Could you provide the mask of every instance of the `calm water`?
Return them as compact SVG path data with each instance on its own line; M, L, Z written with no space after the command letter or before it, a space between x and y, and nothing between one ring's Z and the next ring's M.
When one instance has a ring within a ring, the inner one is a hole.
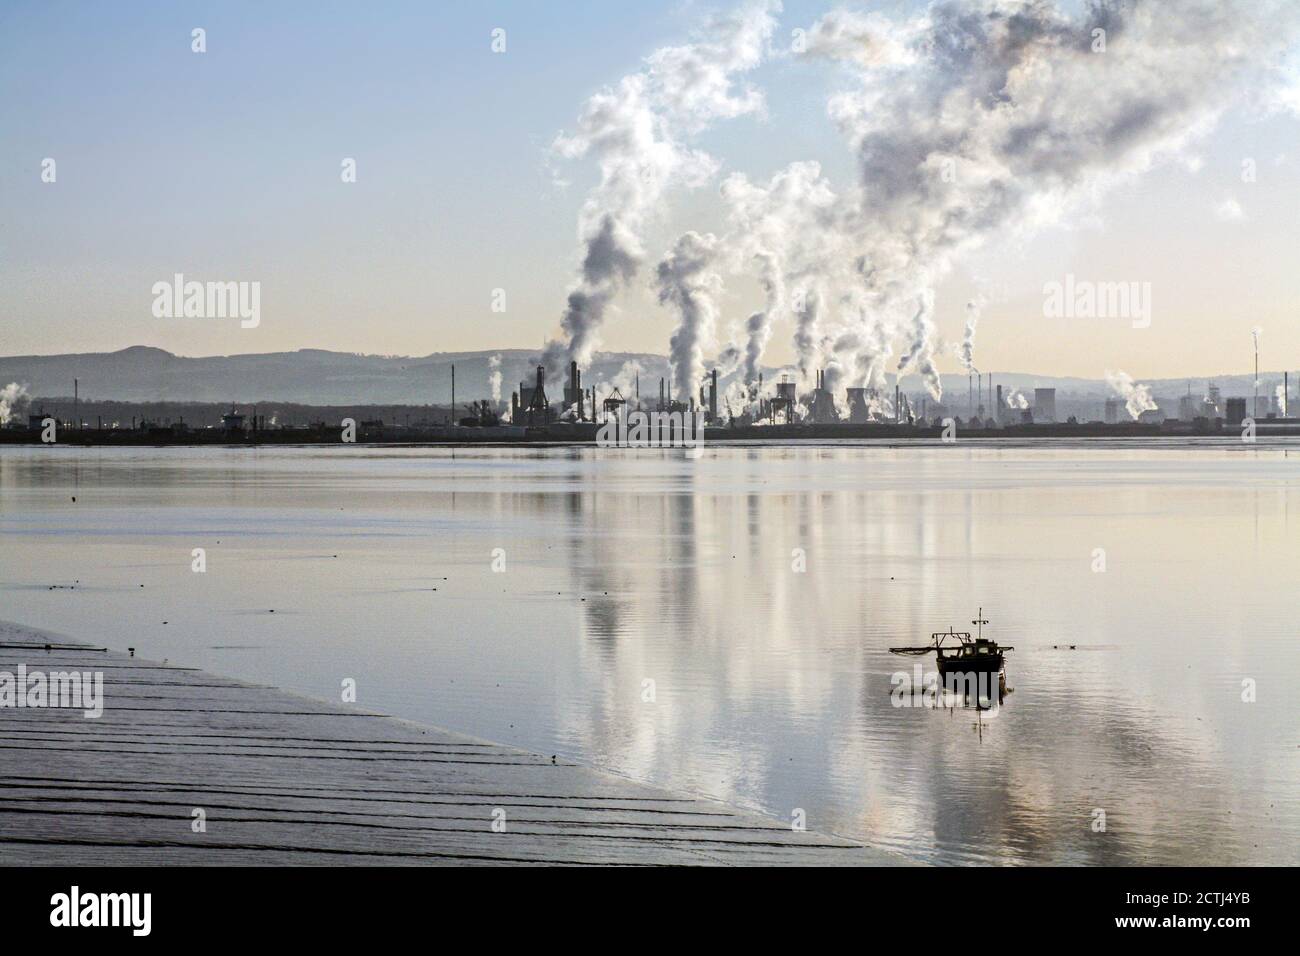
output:
M810 827L859 837L916 858L945 862L1184 863L1300 862L1300 607L1300 445L1180 447L707 447L701 461L657 451L372 449L0 449L0 617L337 701L344 677L358 681L358 705L593 764L789 818L800 807ZM982 604L992 637L1009 645L1008 695L996 712L893 706L890 676L917 663L886 650L971 621ZM206 548L207 573L191 572L191 549ZM1244 679L1256 681L1256 703L1242 702ZM1106 811L1106 833L1091 830L1096 809ZM504 572L493 572L493 549L504 551Z

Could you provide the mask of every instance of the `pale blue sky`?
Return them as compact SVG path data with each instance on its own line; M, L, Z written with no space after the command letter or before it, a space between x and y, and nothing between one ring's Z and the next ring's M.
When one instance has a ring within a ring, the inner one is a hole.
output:
M388 353L536 346L555 332L577 253L575 216L594 171L580 162L564 168L570 188L557 189L547 165L547 144L573 122L586 96L631 71L658 45L683 41L708 7L677 3L4 3L0 7L0 354L93 351L146 343L186 355L316 348ZM1233 370L1253 325L1264 326L1265 365L1300 364L1300 229L1300 126L1292 115L1259 120L1231 115L1200 151L1201 168L1164 167L1108 197L1086 228L1049 231L1025 247L988 249L970 267L1007 292L981 324L978 350L985 368L1096 376L1110 363L1147 377ZM841 188L854 176L850 150L825 114L825 96L847 82L832 69L775 61L756 73L770 103L767 119L742 118L706 133L699 142L733 169L764 179L794 159L817 159ZM1151 329L1136 331L1121 323L1062 326L1041 318L1042 284L1067 272L1153 281L1157 311ZM263 284L261 327L152 317L150 286L178 271L197 279L257 279ZM603 335L606 347L664 351L674 319L638 287ZM683 228L722 229L715 184L694 195L674 194L670 214L646 236L653 257ZM961 272L939 292L940 333L958 338L968 281ZM782 17L782 38L829 8L824 3L789 2ZM722 301L726 317L742 316L752 304L752 284L739 281ZM769 360L789 358L789 327L778 325ZM1230 197L1241 204L1244 220L1224 222L1214 208ZM342 157L356 157L359 182L346 186L338 179ZM488 48L493 27L507 29L508 53L495 56ZM1257 159L1259 182L1240 183L1241 158ZM190 52L190 30L206 28L208 53ZM39 181L43 157L57 160L58 183ZM508 312L491 312L491 290L507 289Z

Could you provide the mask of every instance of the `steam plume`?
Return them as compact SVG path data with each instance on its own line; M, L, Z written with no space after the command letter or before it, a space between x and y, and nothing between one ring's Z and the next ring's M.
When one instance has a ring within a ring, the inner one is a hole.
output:
M489 383L491 391L491 397L493 402L499 402L501 399L501 390L502 374L500 370L501 362L501 355L497 354L489 357Z
M670 187L679 183L689 187L703 185L718 169L715 159L686 145L685 140L717 121L763 110L763 95L750 85L736 85L736 76L754 68L763 60L780 6L778 0L756 0L710 23L695 43L659 49L646 59L644 69L593 95L586 103L574 134L557 137L553 150L563 158L595 157L601 180L588 196L578 226L584 253L578 278L570 291L561 322L566 342L551 341L544 350L543 363L557 377L570 360L587 366L598 343L598 334L613 299L636 274L643 257L640 233Z
M812 316L807 316L809 292L815 297L817 280L826 273L838 248L836 197L816 162L795 162L777 174L765 185L754 184L744 174L733 174L722 184L722 195L729 205L732 232L728 240L734 248L735 268L754 265L765 292L765 308L751 315L745 327L746 343L742 380L748 384L755 380L778 313L786 305L786 283L795 281L801 289L795 324L804 331L801 349L798 331L795 338L802 372L811 367L809 323L815 328L817 303L812 303Z
M635 393L638 376L646 370L638 360L630 359L624 362L609 384L611 388L617 388L622 396L629 401L635 401Z
M0 426L8 424L16 414L18 409L28 401L28 390L26 384L11 383L0 389Z
M1149 386L1136 384L1130 375L1122 371L1113 371L1107 370L1105 376L1108 384L1126 403L1126 408L1131 418L1136 420L1142 412L1156 410L1158 407L1152 398Z
M702 380L704 371L704 349L711 343L717 312L715 297L722 289L721 277L711 268L718 252L718 239L712 234L702 235L691 230L680 237L668 255L657 266L657 282L660 303L673 305L679 311L679 322L670 339L670 363L675 393L684 401L694 394L694 388Z
M938 372L933 362L932 333L933 293L928 289L920 289L917 296L917 304L910 330L910 343L908 349L899 362L897 370L901 375L909 367L914 365L930 395L937 401L941 398L942 388Z
M967 316L961 348L961 360L966 372L978 374L978 370L975 366L973 358L976 329L980 317L982 306L982 302L976 298L967 303L966 310Z
M1300 6L1278 0L1186 0L1173 5L1144 0L1090 2L1075 16L1039 0L944 0L906 21L838 13L823 18L810 33L810 54L839 60L859 76L860 88L831 99L831 113L849 137L859 162L860 185L847 226L863 263L863 291L871 302L868 321L884 323L889 335L907 335L909 361L924 357L930 334L913 311L918 292L932 289L959 257L1005 231L1051 224L1128 176L1144 172L1206 130L1241 92L1255 93L1271 85L1274 57L1285 51L1296 35ZM1097 47L1097 30L1104 31L1105 47Z

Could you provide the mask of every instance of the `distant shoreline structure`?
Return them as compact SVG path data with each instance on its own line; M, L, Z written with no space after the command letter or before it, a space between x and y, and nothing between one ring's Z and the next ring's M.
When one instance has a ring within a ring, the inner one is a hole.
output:
M0 428L0 446L149 447L217 447L240 448L271 446L580 446L603 447L598 440L599 425L586 422L530 426L477 427L462 425L409 427L370 422L357 426L352 440L343 440L343 427L324 424L233 433L216 428L173 433L165 429L64 428L56 432L55 442L43 442L40 429ZM946 429L928 425L886 423L706 426L700 443L764 444L781 445L851 441L917 442L935 446L973 441L1072 439L1076 440L1149 439L1176 441L1180 439L1218 439L1241 442L1240 428L1219 422L1202 427L1169 419L1161 424L1138 422L1111 424L1096 422L1073 424L1051 423ZM1300 437L1300 419L1262 420L1255 425L1259 437Z
M73 375L71 399L42 397L23 382L10 383L0 394L0 442L166 445L382 443L425 444L570 442L608 444L611 423L633 416L668 417L699 419L700 440L792 441L891 438L937 439L947 443L961 438L1042 437L1068 438L1230 434L1236 429L1250 442L1259 427L1272 434L1300 434L1300 420L1290 416L1290 373L1284 371L1275 387L1261 395L1257 375L1250 396L1226 395L1220 385L1208 380L1203 393L1192 392L1192 383L1162 410L1150 388L1122 372L1107 372L1107 397L1060 395L1056 387L1034 385L1032 404L1026 390L982 372L966 375L965 390L909 392L896 376L892 387L833 385L826 369L782 373L775 382L759 370L755 382L725 381L735 371L716 368L702 372L698 385L674 396L672 373L654 378L639 363L620 366L617 383L601 374L596 381L573 360L558 378L542 364L532 365L505 398L501 355L487 356L489 398L473 398L457 404L456 363L448 363L447 404L359 403L308 404L267 401L244 406L170 400L134 401L85 397L82 378ZM232 381L230 392L247 395L252 389ZM471 383L470 396L483 394Z

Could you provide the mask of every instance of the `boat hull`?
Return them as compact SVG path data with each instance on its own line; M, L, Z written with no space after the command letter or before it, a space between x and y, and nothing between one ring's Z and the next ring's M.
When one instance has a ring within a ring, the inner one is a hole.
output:
M1002 670L1005 658L1000 654L987 655L940 657L937 663L937 668L940 675L971 673L977 674L984 673L996 673Z

